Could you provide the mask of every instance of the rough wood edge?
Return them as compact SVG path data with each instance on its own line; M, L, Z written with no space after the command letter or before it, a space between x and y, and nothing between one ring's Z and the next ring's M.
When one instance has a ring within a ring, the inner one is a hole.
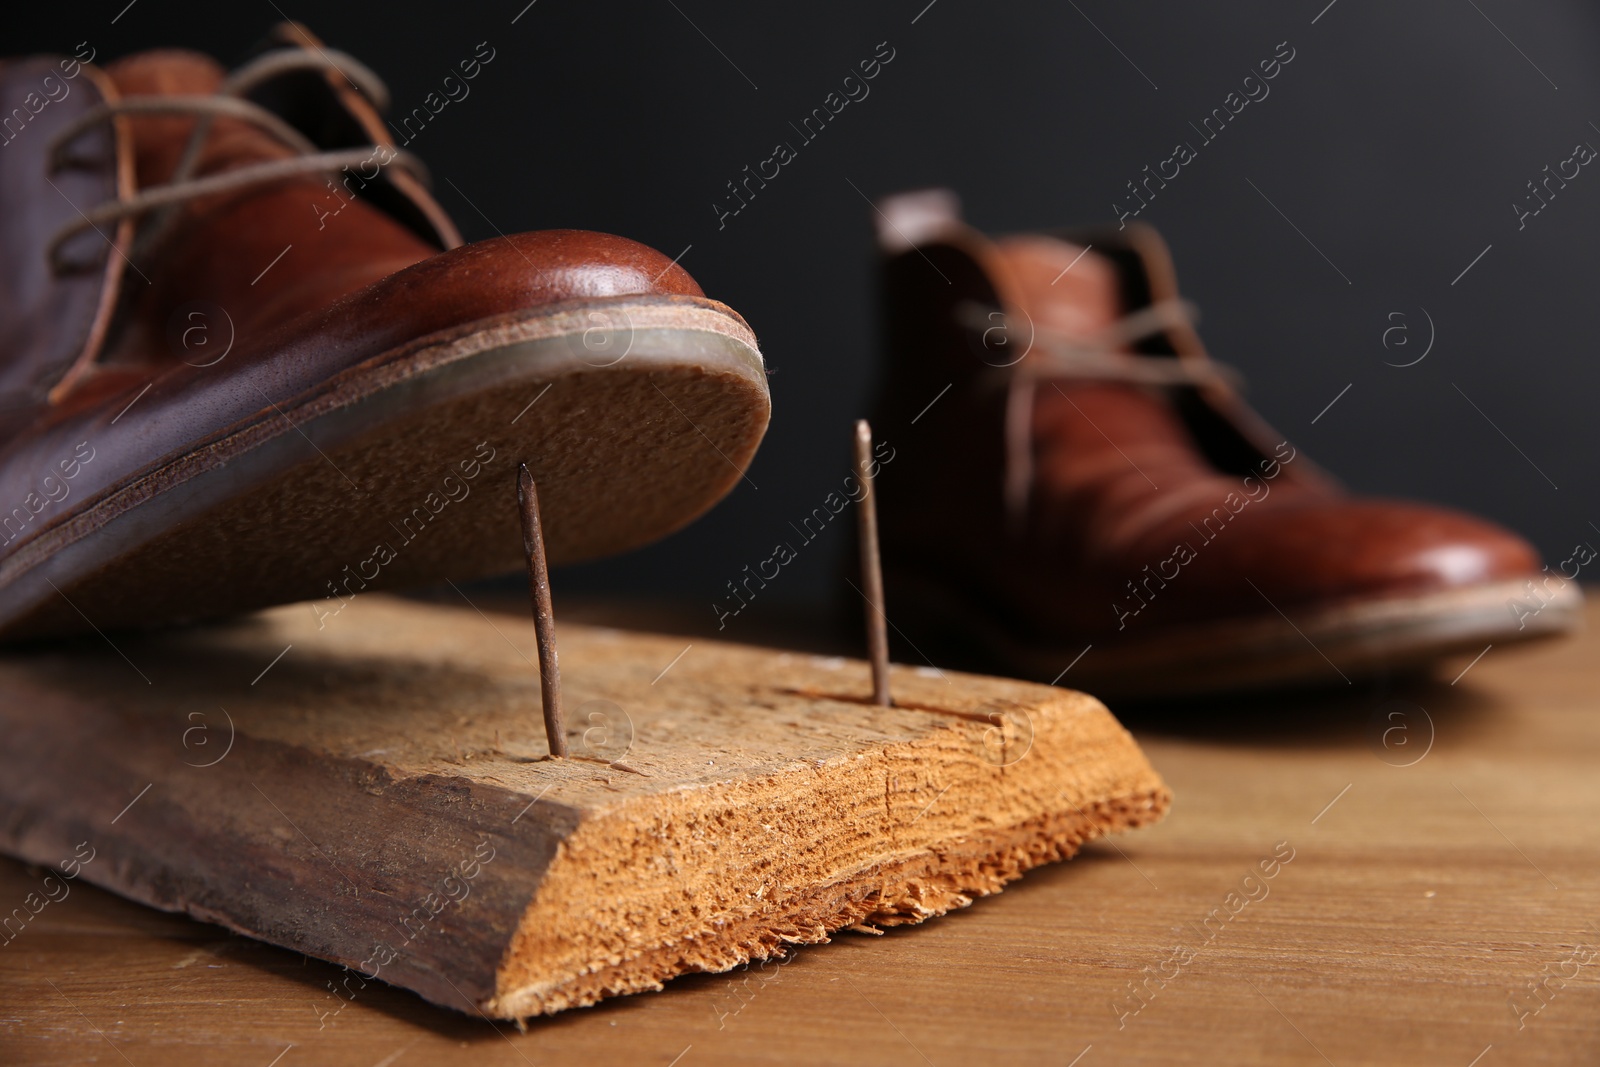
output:
M666 980L691 973L716 973L788 953L793 945L830 943L832 933L857 927L894 927L918 924L972 904L976 898L995 894L1037 866L1072 858L1088 840L1156 822L1170 805L1170 793L1161 786L1112 804L1094 806L1092 815L1054 813L1040 816L1003 833L986 835L982 848L965 850L959 842L946 851L928 851L864 869L851 876L813 890L811 899L732 923L713 936L700 935L657 946L625 959L609 960L585 973L567 976L558 982L517 985L503 964L495 996L480 1006L485 1013L500 1018L523 1018L591 1005L607 997L664 989ZM538 907L533 905L524 921L538 921Z

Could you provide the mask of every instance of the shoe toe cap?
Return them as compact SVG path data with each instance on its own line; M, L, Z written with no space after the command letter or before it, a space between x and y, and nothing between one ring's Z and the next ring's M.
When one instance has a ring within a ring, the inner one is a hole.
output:
M1244 523L1231 542L1226 529L1216 536L1213 546L1226 569L1250 577L1264 592L1285 604L1437 591L1532 577L1541 571L1537 551L1523 539L1498 525L1456 511L1427 505L1377 500L1318 502L1278 511L1263 511L1256 522Z
M429 286L444 285L464 297L525 306L574 299L642 295L705 295L689 273L663 253L637 242L610 234L577 230L545 230L475 242L447 252L412 268Z

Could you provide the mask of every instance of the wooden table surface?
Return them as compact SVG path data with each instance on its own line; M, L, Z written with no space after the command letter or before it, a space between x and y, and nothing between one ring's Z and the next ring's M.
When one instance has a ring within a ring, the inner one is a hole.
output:
M1164 824L1087 847L1077 860L1036 871L1003 893L939 920L875 937L848 933L761 969L675 980L666 989L536 1021L524 1032L438 1009L403 991L373 984L347 1002L330 993L338 968L118 899L79 881L0 948L0 1064L414 1065L813 1063L954 1065L996 1061L1091 1066L1120 1063L1427 1064L1488 1067L1517 1063L1600 1064L1600 642L1593 608L1589 635L1530 649L1492 649L1452 684L1462 660L1431 683L1354 686L1339 693L1119 712L1176 793ZM45 872L0 860L0 911L22 906Z

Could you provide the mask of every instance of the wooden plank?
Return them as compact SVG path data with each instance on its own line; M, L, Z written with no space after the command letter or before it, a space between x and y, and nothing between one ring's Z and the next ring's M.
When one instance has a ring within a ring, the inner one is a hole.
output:
M225 626L44 648L0 658L0 722L8 741L0 753L0 847L44 865L77 855L83 880L351 968L334 992L353 999L380 978L453 1008L513 1019L652 988L683 972L725 970L849 928L917 923L996 891L1034 866L1071 855L1084 840L1155 821L1169 795L1126 731L1092 697L1051 687L901 667L893 672L897 708L873 707L863 663L577 626L559 631L573 759L546 759L530 622L364 595L335 615L299 604Z

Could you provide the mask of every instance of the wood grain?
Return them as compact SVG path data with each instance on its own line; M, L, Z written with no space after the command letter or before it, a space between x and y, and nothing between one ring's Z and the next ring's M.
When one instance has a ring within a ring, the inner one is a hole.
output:
M302 1065L525 1064L959 1064L1005 1061L1095 1067L1102 1064L1582 1064L1600 1061L1600 966L1570 962L1600 942L1600 774L1600 637L1587 636L1520 650L1492 649L1452 686L1466 656L1429 685L1347 688L1326 696L1118 710L1177 797L1164 822L1123 838L1089 844L1073 862L1040 868L1003 893L936 922L799 950L787 963L674 981L660 994L616 999L533 1023L526 1034L434 1008L403 991L376 984L345 1001L328 991L342 970L73 883L70 898L47 906L0 955L0 1063L130 1063ZM1194 931L1283 840L1295 856L1212 940ZM1167 972L1178 945L1196 952L1118 1027L1130 984ZM0 865L0 900L13 905L38 887L42 872L8 861Z
M352 968L339 987L353 997L381 978L449 1007L513 1019L590 1004L605 996L659 989L665 979L768 959L847 927L903 926L965 906L1038 865L1071 856L1083 841L1157 820L1170 796L1125 730L1093 698L1058 688L930 670L895 671L896 707L874 706L866 664L703 641L689 651L672 638L566 625L561 633L572 758L551 759L540 722L532 622L366 595L333 620L299 604L242 621L70 650L50 648L0 659L0 685L16 698L0 715L8 743L0 753L0 847L38 863L55 864L81 847L83 880Z

